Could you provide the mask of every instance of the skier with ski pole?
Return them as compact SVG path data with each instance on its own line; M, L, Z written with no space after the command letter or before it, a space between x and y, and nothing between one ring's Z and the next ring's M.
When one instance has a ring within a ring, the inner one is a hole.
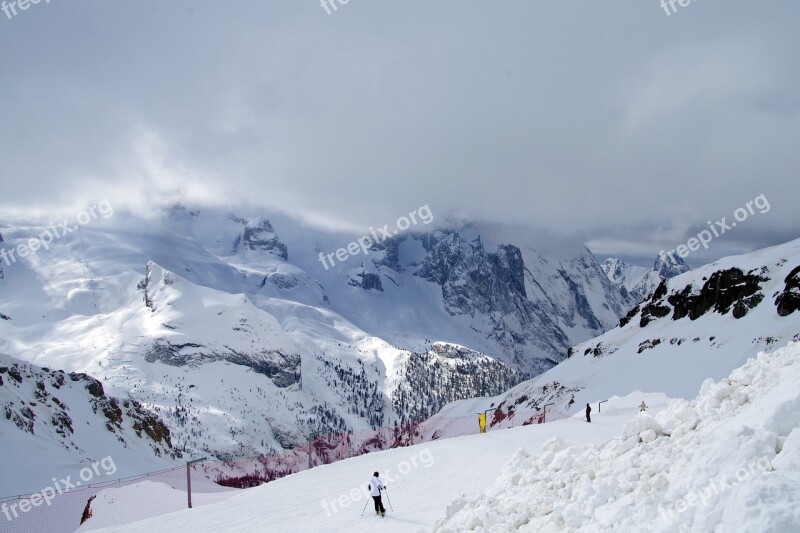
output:
M378 472L374 472L372 477L369 482L368 488L369 488L371 497L373 498L375 510L377 514L383 517L386 511L382 503L381 495L381 491L387 489L381 480L380 480Z

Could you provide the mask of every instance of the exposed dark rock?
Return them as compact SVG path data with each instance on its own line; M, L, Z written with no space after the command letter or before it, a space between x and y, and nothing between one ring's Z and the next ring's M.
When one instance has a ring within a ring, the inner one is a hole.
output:
M286 260L288 259L288 247L280 241L272 225L267 219L261 217L257 217L247 220L236 218L231 219L244 225L242 234L234 241L233 248L234 254L238 251L240 247L251 250L261 250L270 252Z
M6 419L11 421L16 425L18 429L31 434L35 434L34 429L35 415L29 407L23 407L18 410L14 410L15 402L6 402L4 409Z
M760 291L762 282L768 281L763 268L758 273L751 271L746 274L737 268L714 272L707 280L697 294L692 285L687 285L681 290L668 295L667 282L662 282L650 298L642 304L640 327L645 327L652 321L668 316L671 311L673 321L688 317L693 321L712 310L721 314L726 314L731 311L733 316L738 319L746 315L748 311L756 306L763 300L764 296ZM635 309L621 321L621 326L635 316Z
M637 353L640 354L646 350L651 349L661 344L661 339L655 339L651 340L647 340L640 343L639 348Z
M85 387L90 394L96 398L103 398L105 395L102 384L96 379L84 373L70 373L70 377L73 382L86 381Z
M142 431L147 434L150 439L157 443L167 443L171 448L170 432L166 425L157 417L150 415L146 415L141 420L137 420L133 426L138 436L141 436Z
M668 289L666 281L662 281L658 286L651 297L651 301L658 300L662 298L667 295Z
M349 282L350 285L359 287L366 290L375 290L383 292L380 276L374 273L368 273L360 272L356 275L360 278L360 281L351 278Z
M661 318L669 315L672 310L670 307L664 305L660 305L653 303L643 306L640 322L640 327L644 327L654 319Z
M777 297L775 302L779 316L787 316L800 309L800 266L796 266L785 279L785 290Z
M17 383L22 383L23 378L17 366L18 365L13 366L7 370L9 376L14 379Z
M749 310L755 307L764 299L764 295L760 293L756 293L751 296L742 299L735 302L732 309L732 316L737 319L743 318L747 314Z
M612 354L616 352L618 348L612 345L605 345L600 341L596 346L587 348L584 352L584 356L591 354L594 357L599 357Z
M296 354L286 354L276 351L270 351L247 353L242 353L229 348L222 352L213 352L201 345L194 343L189 343L174 345L163 339L157 339L150 346L145 354L145 360L150 363L159 362L172 366L200 365L217 361L227 361L231 363L247 367L270 378L276 386L284 388L297 383L300 377L300 356Z
M262 287L265 285L267 280L270 282L276 287L283 290L288 290L296 287L301 283L295 275L280 273L274 273L264 279Z
M61 436L66 438L69 434L73 434L74 430L72 424L72 419L62 410L54 413L51 419L51 424Z
M121 429L121 423L123 419L123 414L117 402L116 398L102 398L103 399L94 400L95 413L99 408L108 421L119 429Z
M667 300L674 308L673 320L677 320L689 316L690 320L695 320L712 309L721 314L727 314L737 302L741 302L737 314L744 312L760 301L757 297L753 298L761 288L760 283L769 279L756 274L744 274L739 268L732 268L727 270L714 272L705 283L698 294L692 294L692 286L686 286L682 292L668 296Z
M58 371L53 373L51 381L51 384L54 388L59 389L64 385L65 381L65 375L63 371Z
M399 273L404 270L400 263L399 252L399 245L406 240L408 236L404 234L378 243L373 244L370 250L370 256L380 256L372 261L377 266L385 266ZM384 252L382 254L375 252Z
M619 327L623 327L629 323L640 311L640 305L637 305L630 310L625 316L621 318L619 323Z
M149 293L149 288L151 281L152 269L153 263L149 261L146 267L146 276L137 286L138 289L143 291L143 295L145 306L152 311L155 311L155 306Z

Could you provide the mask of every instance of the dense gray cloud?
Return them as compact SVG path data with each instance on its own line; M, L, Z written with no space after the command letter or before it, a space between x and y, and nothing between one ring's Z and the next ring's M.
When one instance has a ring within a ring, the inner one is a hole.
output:
M794 1L695 0L668 17L657 0L453 2L351 0L329 16L316 0L214 2L174 0L169 2L112 0L79 2L54 0L33 5L9 19L0 12L0 65L3 93L0 103L0 170L3 210L50 209L103 197L144 205L177 200L216 203L247 203L287 211L324 225L357 228L380 225L426 203L437 213L539 228L553 235L583 239L598 253L643 258L674 246L763 193L770 200L771 211L755 216L692 257L695 262L799 237L798 174L800 167L800 37L796 29L800 6Z

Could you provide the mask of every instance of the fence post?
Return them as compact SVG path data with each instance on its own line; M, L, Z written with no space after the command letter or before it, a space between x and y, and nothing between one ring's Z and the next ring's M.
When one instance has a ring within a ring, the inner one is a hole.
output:
M545 404L543 408L543 416L542 423L546 423L546 410L548 406L551 406L556 404L554 403L547 403L549 404Z
M188 461L186 466L187 470L187 490L188 504L188 508L192 509L191 488L191 465L207 460L207 456L202 458L191 461Z
M598 403L598 413L600 413L600 411L602 403L605 403L609 400L603 400Z

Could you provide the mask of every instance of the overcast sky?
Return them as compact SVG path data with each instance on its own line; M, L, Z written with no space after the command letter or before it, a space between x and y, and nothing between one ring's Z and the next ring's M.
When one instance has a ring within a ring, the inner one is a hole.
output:
M800 31L800 4L794 0L695 0L668 16L657 0L351 1L328 14L317 0L250 1L45 0L10 18L0 11L0 210L59 209L107 197L114 202L147 205L177 201L233 205L245 203L286 211L330 227L363 228L382 225L427 203L436 215L516 224L587 242L596 254L646 258L685 242L694 234L764 193L771 210L753 215L691 258L696 262L800 237Z

